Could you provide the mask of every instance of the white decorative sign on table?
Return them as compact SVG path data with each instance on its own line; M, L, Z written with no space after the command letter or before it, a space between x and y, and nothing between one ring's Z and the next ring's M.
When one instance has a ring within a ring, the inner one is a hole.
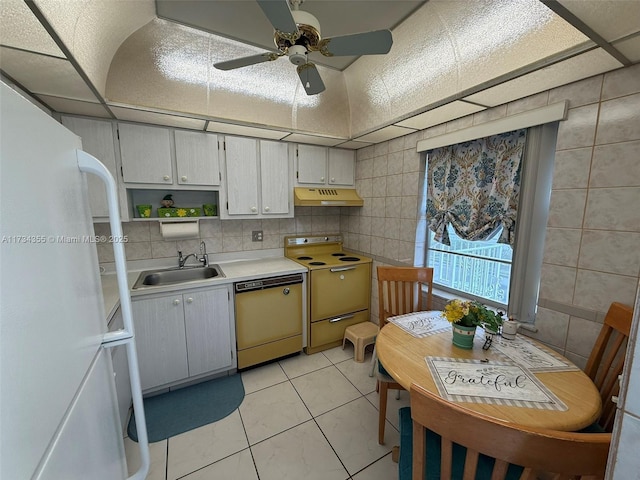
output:
M428 356L425 360L432 374L441 397L449 401L493 404L563 411L567 410L567 406L550 391L530 372L520 365L508 362L488 361L434 357Z
M573 371L579 370L577 367L553 352L543 350L521 336L517 336L514 340L509 340L495 336L492 343L493 348L513 361L523 366L528 370L532 372Z
M449 330L451 330L451 325L442 315L442 311L421 311L392 317L388 318L388 322L393 323L408 333L416 337L423 337Z

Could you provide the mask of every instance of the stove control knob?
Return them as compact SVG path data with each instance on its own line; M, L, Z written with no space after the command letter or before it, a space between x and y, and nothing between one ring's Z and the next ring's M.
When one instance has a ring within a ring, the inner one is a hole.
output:
M329 241L329 237L324 237L324 239L325 241Z
M304 240L303 238L303 243L307 243L308 241L309 240L305 238Z
M341 281L342 280L346 279L345 278L345 277L342 273L340 276Z
M283 294L286 295L288 295L290 293L290 289L288 288L284 288L283 290Z

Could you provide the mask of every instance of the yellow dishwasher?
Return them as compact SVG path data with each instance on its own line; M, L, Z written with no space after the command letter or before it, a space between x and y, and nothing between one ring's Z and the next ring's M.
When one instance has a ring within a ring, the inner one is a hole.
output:
M234 283L236 321L237 357L239 370L244 368L300 351L302 350L303 308L302 273Z

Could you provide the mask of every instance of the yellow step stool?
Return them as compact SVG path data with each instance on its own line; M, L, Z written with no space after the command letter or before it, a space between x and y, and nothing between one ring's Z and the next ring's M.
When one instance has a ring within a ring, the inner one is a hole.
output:
M374 344L379 330L377 325L369 321L365 321L348 327L345 330L342 346L343 350L345 347L345 341L348 340L354 345L354 360L360 363L364 362L364 353L366 346Z

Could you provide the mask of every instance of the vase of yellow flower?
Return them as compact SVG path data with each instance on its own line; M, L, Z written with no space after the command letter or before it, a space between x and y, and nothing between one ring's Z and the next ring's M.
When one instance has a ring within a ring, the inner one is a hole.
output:
M486 330L493 332L498 331L503 322L502 313L489 310L487 307L476 301L467 301L455 299L448 302L444 309L443 316L452 324L453 336L453 344L460 348L469 349L473 348L473 343L476 327L481 326Z

